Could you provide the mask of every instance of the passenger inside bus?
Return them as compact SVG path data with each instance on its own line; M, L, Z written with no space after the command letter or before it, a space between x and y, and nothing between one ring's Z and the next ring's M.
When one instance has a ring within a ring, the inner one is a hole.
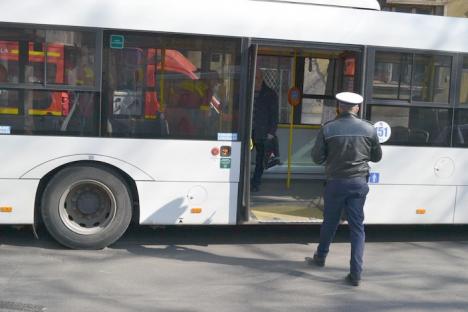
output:
M218 130L220 107L220 103L214 95L216 90L222 82L219 78L217 71L208 71L210 72L200 74L201 79L193 79L185 77L176 83L173 89L171 89L169 101L166 111L172 134L183 136L194 136L198 135L211 136L216 134Z
M259 191L263 173L265 168L264 164L266 149L275 138L278 122L278 109L279 111L278 97L275 91L266 85L265 81L263 79L263 72L258 68L255 75L255 91L253 113L252 137L256 153L255 162L255 167L251 182L251 191L255 192ZM278 155L278 151L274 154Z
M0 83L3 83L8 82L8 72L4 65L2 64L0 64Z
M71 85L94 85L94 72L92 68L84 61L86 58L82 51L78 47L69 48L65 47L64 50L65 57L64 61L65 73L65 83Z

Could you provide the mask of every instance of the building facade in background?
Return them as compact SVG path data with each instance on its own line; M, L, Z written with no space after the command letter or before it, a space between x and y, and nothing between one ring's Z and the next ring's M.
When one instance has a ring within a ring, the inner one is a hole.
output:
M387 11L421 14L446 16L459 17L468 17L468 0L379 0L382 10Z

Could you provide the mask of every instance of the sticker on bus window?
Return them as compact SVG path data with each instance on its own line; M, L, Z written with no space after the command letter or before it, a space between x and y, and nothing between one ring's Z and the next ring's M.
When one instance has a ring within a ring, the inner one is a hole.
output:
M111 35L110 38L110 48L115 49L123 49L124 47L124 36L122 35Z
M229 146L221 146L220 152L220 156L223 157L230 157L231 155L231 147Z
M0 134L11 134L11 126L0 126Z
M231 168L231 158L220 158L220 168L227 169Z
M236 141L237 139L237 133L218 133L218 140L221 141Z
M377 172L370 172L369 175L369 183L375 183L373 184L379 183L380 178L380 174Z
M375 123L374 126L376 129L378 137L380 143L382 143L387 142L391 135L391 128L388 123L387 123L383 121L379 121Z

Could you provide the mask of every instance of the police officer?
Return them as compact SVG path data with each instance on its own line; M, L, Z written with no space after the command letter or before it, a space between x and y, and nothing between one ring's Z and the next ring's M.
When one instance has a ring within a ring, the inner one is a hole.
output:
M325 171L327 180L324 192L324 217L320 232L320 241L313 258L307 257L306 262L320 266L324 266L326 257L329 251L329 247L334 237L343 209L346 213L350 231L351 249L350 272L344 280L349 284L355 286L359 285L361 277L365 236L363 221L364 217L363 208L367 194L369 190L367 183L369 172L368 161L377 162L381 160L382 152L375 128L369 122L359 119L357 114L364 99L359 94L348 92L343 92L336 95L338 103L338 115L335 119L324 124L319 132L314 146L312 150L312 159L319 164L325 163Z

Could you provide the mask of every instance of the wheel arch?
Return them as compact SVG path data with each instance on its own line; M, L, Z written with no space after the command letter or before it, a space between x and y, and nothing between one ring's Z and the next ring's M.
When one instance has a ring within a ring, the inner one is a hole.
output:
M74 166L82 166L106 168L110 170L115 174L119 176L124 180L128 187L132 201L132 223L139 223L139 193L135 181L128 173L113 165L105 162L97 161L81 160L64 164L55 168L46 174L41 178L36 192L34 210L34 226L37 227L42 225L41 210L41 202L44 191L51 179L62 170Z

